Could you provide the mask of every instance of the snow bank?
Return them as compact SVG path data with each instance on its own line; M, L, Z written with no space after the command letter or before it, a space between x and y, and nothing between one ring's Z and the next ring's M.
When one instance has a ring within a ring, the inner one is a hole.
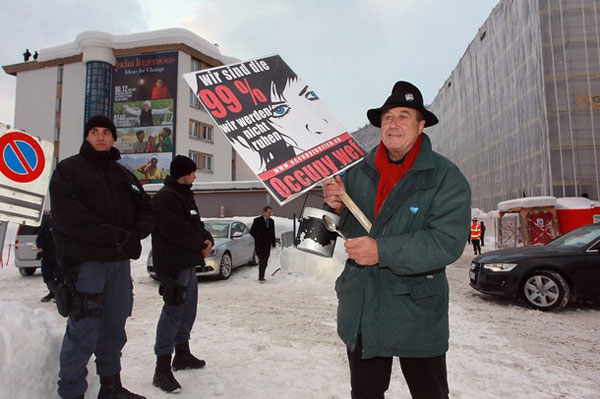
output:
M524 207L532 207L551 206L555 206L557 201L556 197L548 196L540 196L536 197L531 197L519 198L510 200L502 201L498 203L498 209L501 211L505 211L509 210L513 208Z
M556 209L589 209L594 208L595 202L583 197L562 197L557 199L556 204Z
M59 356L64 328L57 320L55 315L44 309L33 309L19 302L7 301L0 301L0 351L2 358L0 365L0 398L21 398L25 390L27 398L43 398L56 397L56 385L59 367Z

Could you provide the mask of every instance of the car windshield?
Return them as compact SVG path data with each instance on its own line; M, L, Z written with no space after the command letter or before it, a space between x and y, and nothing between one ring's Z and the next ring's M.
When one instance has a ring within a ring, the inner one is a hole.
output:
M580 248L585 247L593 241L600 237L600 226L596 225L589 225L574 230L567 233L546 244L547 246L554 247L559 247L572 246Z
M228 238L229 230L229 224L227 223L220 223L208 222L204 224L207 231L208 230L214 238Z

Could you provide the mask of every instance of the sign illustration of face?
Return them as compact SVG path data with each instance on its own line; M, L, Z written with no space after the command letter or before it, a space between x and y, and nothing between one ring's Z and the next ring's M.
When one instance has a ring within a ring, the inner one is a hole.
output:
M281 92L273 83L271 89L271 111L273 115L269 119L270 124L284 135L289 137L296 143L290 144L305 151L329 139L346 132L336 119L320 102L318 95L306 84L301 79L293 78L287 80L285 87Z

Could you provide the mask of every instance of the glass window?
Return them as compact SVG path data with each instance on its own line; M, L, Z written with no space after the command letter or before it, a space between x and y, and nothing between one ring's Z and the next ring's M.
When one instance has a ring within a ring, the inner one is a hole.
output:
M189 127L189 137L197 140L201 140L211 142L213 142L213 131L212 126L194 120L190 120Z
M205 172L213 172L213 155L189 150L189 158L193 160L196 164L198 169Z
M190 106L197 108L203 109L203 108L194 92L190 89ZM191 72L200 70L205 68L201 62L199 60L192 58L191 61Z
M228 238L229 230L229 223L207 222L205 225L206 230L210 232L214 239L215 238Z
M243 233L243 229L241 224L239 223L233 223L232 225L232 229L231 233L232 235L237 232Z
M86 69L86 93L85 98L84 121L86 121L91 117L100 114L111 117L110 101L111 93L112 65L104 62L96 61L87 62Z
M213 170L212 163L212 155L208 154L202 154L202 165L200 169L204 171L211 171Z
M197 166L199 163L198 161L199 157L199 153L194 151L189 151L189 155L188 153L189 158L193 160L196 164Z

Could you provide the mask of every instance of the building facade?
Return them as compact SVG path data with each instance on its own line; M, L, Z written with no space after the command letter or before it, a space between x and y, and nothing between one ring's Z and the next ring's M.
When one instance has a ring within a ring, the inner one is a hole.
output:
M197 162L200 181L226 181L255 179L254 175L235 152L223 134L213 126L212 120L182 77L185 73L239 61L234 58L223 55L216 46L187 30L178 28L128 35L113 35L101 32L83 32L71 43L41 50L37 60L3 67L4 71L16 77L15 127L55 143L55 162L78 152L83 140L83 128L86 120L97 113L112 117L117 127L118 138L115 145L122 153L121 163L134 172L143 182L160 182L168 172L169 163L175 154L188 155Z
M585 196L598 201L600 194L600 134L596 131L600 126L600 2L595 0L501 0L483 25L429 108L440 117L440 124L427 130L437 150L457 163L470 182L473 193L473 206L485 210L496 209L499 201L528 196L551 196L562 197Z

